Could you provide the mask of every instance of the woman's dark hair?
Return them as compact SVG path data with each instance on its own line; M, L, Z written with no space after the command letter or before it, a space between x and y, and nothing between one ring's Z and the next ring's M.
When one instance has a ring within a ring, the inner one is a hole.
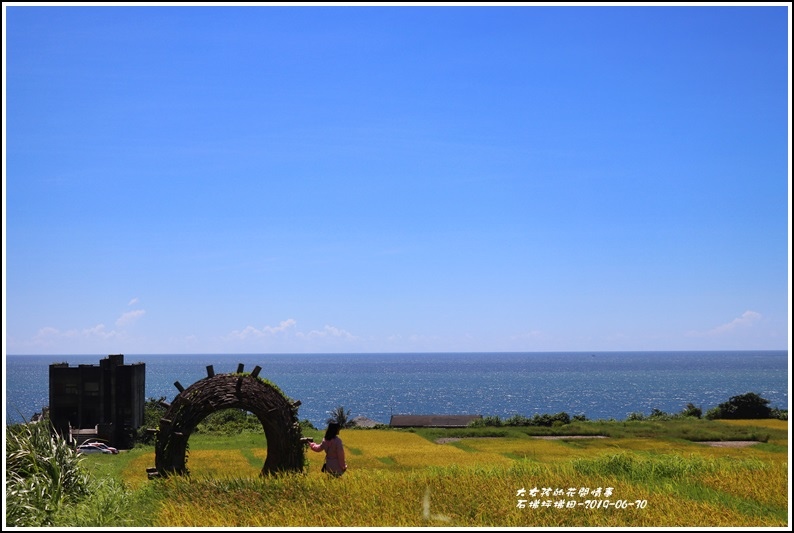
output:
M335 422L330 422L326 431L324 438L325 440L329 441L336 437L339 433L340 429L340 425Z

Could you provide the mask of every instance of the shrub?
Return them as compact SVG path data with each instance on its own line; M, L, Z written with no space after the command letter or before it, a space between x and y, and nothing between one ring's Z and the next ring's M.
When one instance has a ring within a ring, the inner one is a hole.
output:
M504 425L509 426L527 426L531 423L529 418L519 414L516 414L509 418L504 421Z
M500 417L498 415L494 416L487 416L471 421L468 425L468 427L500 427L504 425Z
M195 427L196 432L217 434L224 435L232 435L241 433L245 431L254 432L263 432L262 424L256 416L242 409L232 408L217 411L210 414Z
M684 410L680 414L685 417L689 417L702 418L702 409L698 407L691 403L688 403Z
M752 392L731 397L727 402L720 404L715 408L710 409L706 414L706 418L713 419L764 419L772 417L772 410L768 407L769 401Z
M532 426L555 427L570 424L572 418L565 412L561 412L552 415L548 414L536 414L531 418L517 414L503 421L499 416L486 416L480 419L477 419L469 423L468 427L473 427ZM583 414L573 418L582 421L586 420Z
M664 421L672 419L676 417L663 411L656 408L653 408L651 413L648 417L649 420L660 421Z
M144 418L142 426L137 431L137 441L144 444L154 444L155 437L155 433L149 432L149 428L155 429L158 428L160 419L164 416L167 410L164 403L167 399L163 396L158 399L150 398L144 403Z
M571 417L565 412L561 412L555 414L551 416L552 425L566 425L571 423Z
M563 411L552 415L548 414L534 415L531 420L529 425L534 426L538 426L549 427L569 424L571 420L569 415Z

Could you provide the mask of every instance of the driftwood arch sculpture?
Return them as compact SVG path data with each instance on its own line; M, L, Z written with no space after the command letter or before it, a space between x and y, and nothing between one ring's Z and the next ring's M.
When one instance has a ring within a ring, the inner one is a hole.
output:
M254 414L262 424L267 444L267 455L261 474L265 475L285 471L302 471L304 467L304 449L301 439L302 435L297 415L299 401L293 402L273 384L259 377L259 365L250 373L243 373L243 365L239 363L237 373L215 374L212 365L207 367L207 376L185 389L177 380L174 384L180 392L171 404L165 404L167 410L156 430L155 468L146 469L150 478L175 474L187 474L187 447L189 436L203 419L214 412L231 408L241 408Z

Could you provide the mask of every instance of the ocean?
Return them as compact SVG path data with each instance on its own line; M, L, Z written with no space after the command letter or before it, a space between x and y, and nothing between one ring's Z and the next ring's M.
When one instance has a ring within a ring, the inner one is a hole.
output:
M738 395L753 391L769 401L769 406L788 409L788 351L773 351L500 353L260 354L124 355L124 364L146 363L146 399L163 397L170 402L177 395L176 380L186 387L207 376L206 366L212 365L216 374L236 371L241 362L247 372L260 365L260 376L276 384L290 398L301 401L298 416L319 428L324 427L330 411L341 405L353 417L361 416L387 424L392 414L476 414L506 418L516 415L552 414L563 412L592 419L624 419L634 411L648 415L654 409L676 414L691 403L705 411ZM48 404L48 366L57 362L98 365L104 355L65 356L8 355L4 362L6 425L26 421Z

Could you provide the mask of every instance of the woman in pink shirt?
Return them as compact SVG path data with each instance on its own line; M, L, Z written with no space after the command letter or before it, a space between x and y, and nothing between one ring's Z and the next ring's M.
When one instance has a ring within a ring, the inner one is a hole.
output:
M323 467L323 471L338 477L342 475L347 469L344 450L342 441L338 436L340 429L340 424L331 421L328 426L322 443L318 444L311 442L309 444L312 450L316 452L326 451L326 461Z

